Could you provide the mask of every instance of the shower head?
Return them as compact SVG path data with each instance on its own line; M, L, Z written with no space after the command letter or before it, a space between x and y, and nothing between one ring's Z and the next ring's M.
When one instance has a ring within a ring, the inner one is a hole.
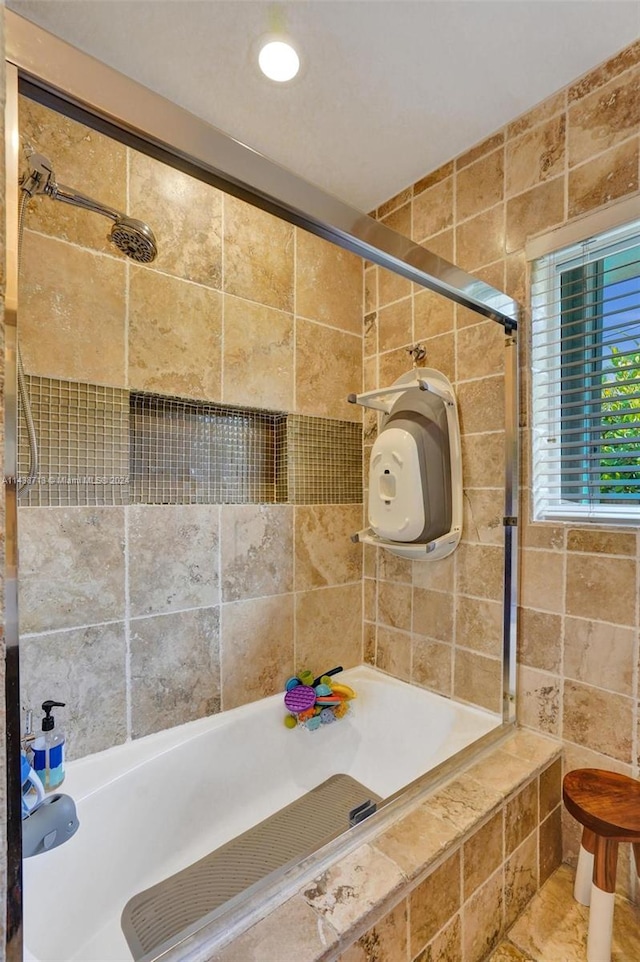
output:
M157 245L153 232L147 224L139 220L122 215L115 221L108 238L122 253L139 263L151 263L157 255Z
M57 183L51 162L44 156L36 153L31 147L26 149L29 172L24 175L20 185L22 190L31 197L37 194L44 194L55 200L97 213L112 219L114 223L107 239L124 254L139 263L151 263L157 255L157 244L152 230L148 225L75 190Z

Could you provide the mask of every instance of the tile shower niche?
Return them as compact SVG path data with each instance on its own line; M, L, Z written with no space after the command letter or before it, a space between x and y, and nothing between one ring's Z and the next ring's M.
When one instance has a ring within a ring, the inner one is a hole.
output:
M26 376L40 448L40 462L37 482L20 500L26 506L160 504L281 503L301 504L358 503L362 501L362 427L355 422L209 403L35 376ZM28 475L29 451L25 424L20 420L18 465L21 479Z

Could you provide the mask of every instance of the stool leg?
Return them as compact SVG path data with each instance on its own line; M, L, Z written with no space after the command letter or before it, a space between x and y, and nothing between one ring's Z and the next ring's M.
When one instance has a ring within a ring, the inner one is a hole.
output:
M592 885L587 947L587 962L610 962L614 910L615 888L618 848L618 842L597 836L595 847L593 887Z
M590 904L593 875L594 858L596 837L595 833L584 827L580 847L574 887L574 897L576 901L586 906Z

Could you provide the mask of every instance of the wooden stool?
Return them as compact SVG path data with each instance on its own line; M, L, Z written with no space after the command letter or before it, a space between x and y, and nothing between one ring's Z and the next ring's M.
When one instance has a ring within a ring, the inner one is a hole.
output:
M592 769L577 769L566 774L563 783L563 800L568 811L583 827L582 837L573 895L577 901L590 907L587 952L587 962L610 962L618 847L619 842L630 842L633 847L636 869L640 876L640 782L627 776L608 771Z

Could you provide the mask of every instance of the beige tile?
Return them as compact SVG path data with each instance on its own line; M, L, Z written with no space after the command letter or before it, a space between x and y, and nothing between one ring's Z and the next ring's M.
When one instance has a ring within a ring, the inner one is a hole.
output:
M589 556L570 553L567 556L567 581L566 610L568 614L596 620L602 620L625 625L635 625L636 589L635 585L636 567L634 560ZM615 591L610 590L615 584Z
M359 581L362 576L362 546L351 542L351 535L362 527L362 507L358 505L322 505L296 506L295 513L295 590L306 590L317 587Z
M502 750L497 749L482 760L469 768L466 777L470 780L477 782L483 790L499 800L508 796L526 783L531 778L532 764L530 760Z
M562 862L562 839L561 808L559 804L550 815L541 823L539 831L539 852L538 856L539 866L539 881L542 886Z
M229 195L224 195L224 288L226 292L289 312L293 311L294 287L294 227L277 218Z
M296 229L296 310L298 314L315 321L323 322L355 334L360 334L362 327L362 277L363 263L360 257L302 230Z
M426 867L442 854L458 835L458 830L451 824L436 817L427 805L421 805L406 816L393 823L388 829L376 837L373 844L380 851L399 866L405 875L411 879L424 871Z
M518 654L518 659L521 664L545 671L559 673L562 655L562 620L560 615L537 611L523 607L519 609Z
M125 265L115 259L82 249L55 239L24 231L23 269L20 287L20 342L25 373L115 386L125 386Z
M503 929L504 905L504 884L502 867L472 896L463 909L463 962L481 962L497 944Z
M221 615L221 654L222 708L226 710L284 691L285 680L292 676L296 669L294 662L294 595L290 594L242 601L223 605ZM287 713L283 705L283 717Z
M522 953L519 949L510 942L505 940L497 948L489 957L488 962L532 962L531 957Z
M378 315L378 342L380 351L386 351L412 343L413 339L412 326L412 299L408 297L379 310Z
M426 351L425 364L440 371L452 381L455 380L455 346L454 335L450 333L425 339L422 343Z
M560 735L560 681L557 675L539 671L525 666L519 666L518 671L519 698L517 705L517 715L519 724L552 735Z
M534 831L520 846L505 863L505 924L508 928L521 913L536 893L538 885L538 835Z
M365 314L364 321L363 348L365 357L377 354L378 350L378 315L377 311Z
M285 505L248 505L224 505L221 510L221 557L222 597L224 602L285 593L293 590L293 507Z
M461 649L456 649L454 665L454 696L465 701L494 712L499 712L502 704L502 665L501 660L487 657L483 655Z
M365 577L375 578L377 576L378 564L378 549L370 545L364 545L363 558L363 572Z
M452 594L444 592L414 587L413 592L413 629L414 633L444 642L453 643L453 619L454 607Z
M564 217L564 177L560 176L539 185L507 201L506 251L510 252L522 249L529 238L563 221Z
M423 177L413 185L413 195L415 196L419 194L424 190L452 175L454 170L454 165L453 161L449 161Z
M398 193L377 208L376 215L378 219L382 219L392 212L410 202L413 194L413 187L409 186Z
M496 546L461 543L456 551L457 559L457 589L459 593L476 597L480 597L501 601L503 592L503 550Z
M477 380L461 382L457 388L457 399L459 408L460 428L462 434L466 434L504 430L505 422L505 409L504 380L503 374Z
M407 904L406 899L386 915L362 936L344 953L340 957L339 962L403 962L407 959L408 947L407 918Z
M557 759L540 774L539 785L539 797L540 819L543 820L554 811L561 801L562 763L562 759Z
M363 308L365 315L376 310L378 305L378 299L377 286L378 280L377 267L372 267L364 271L364 301Z
M406 559L400 558L386 550L380 549L378 561L378 576L381 580L388 581L395 581L411 585L413 573L412 562Z
M452 592L454 587L455 553L441 559L436 564L426 560L412 562L412 577L414 586L432 590Z
M417 341L450 332L454 329L454 304L443 296L429 290L422 290L414 295L414 330L413 339Z
M638 190L638 174L639 141L637 137L600 155L595 159L569 171L568 194L568 217L574 217Z
M211 962L275 962L300 962L301 958L315 959L325 952L327 947L337 942L336 932L328 922L322 918L298 894L268 913L263 919L243 933L211 958Z
M523 251L519 251L508 255L505 260L505 292L522 304L526 303L527 295L527 269L528 265Z
M564 686L563 735L565 739L617 758L626 763L631 762L631 749L633 704L632 699L567 680Z
M506 150L506 188L508 196L520 193L542 182L564 173L566 118L562 113L555 118L533 128L520 137L509 141Z
M19 104L20 136L52 161L58 182L96 198L102 203L118 210L126 211L126 148L118 142L25 97L20 97ZM64 203L57 203L40 196L29 202L26 224L30 229L98 251L116 253L116 249L107 240L110 224L106 218ZM143 217L132 202L130 214L134 217Z
M378 621L383 624L407 631L411 631L412 586L391 582L382 582L378 583Z
M584 75L568 87L568 101L572 103L608 82L612 78L638 64L640 60L640 40L637 40L627 46L620 52Z
M522 522L520 526L523 548L543 548L557 550L562 550L565 545L565 529L548 523L541 522L531 523L527 521L526 512L523 512L524 516L521 520Z
M566 90L565 89L547 98L509 124L507 128L507 138L510 139L519 136L539 124L544 122L565 109L566 103Z
M454 250L454 228L450 228L426 239L422 245L431 253L451 263L454 259L453 248Z
M221 289L222 271L222 218L223 194L215 188L168 165L131 149L129 153L129 201L132 215L150 223L158 244L158 255L153 264L158 270L217 289Z
M128 374L129 386L136 389L218 402L221 398L221 368L222 296L218 292L143 268L132 268L130 273Z
M523 607L540 609L551 612L562 612L564 603L564 561L562 555L553 552L524 549L521 553L521 600Z
M432 236L440 233L453 225L453 178L449 177L428 188L419 194L415 195L413 201L413 239L419 243Z
M456 226L456 261L457 265L467 271L473 271L486 264L492 263L502 257L505 251L504 216L503 204L499 203L494 207Z
M588 160L595 155L622 142L637 132L640 125L640 69L636 68L613 79L593 92L572 103L568 112L568 134L569 166L574 166Z
M461 924L460 913L456 915L426 947L415 960L415 962L459 962L462 956Z
M218 541L219 533L219 509L217 505L190 505L136 505L129 508L128 550L129 560L128 567L130 606L132 616L162 613L196 607L211 607L219 603Z
M411 635L402 632L378 626L377 635L377 644L376 667L402 680L409 681L411 674Z
M124 565L124 507L75 508L24 508L20 510L19 546L20 558L20 626L22 634L121 620L125 604Z
M378 268L378 308L383 307L395 301L408 296L411 292L411 282L407 279L396 273L382 268Z
M223 397L223 401L233 404L289 411L293 409L294 401L294 324L292 315L226 294L224 300Z
M459 330L457 336L457 376L460 381L475 378L482 378L502 373L504 369L504 336L499 325L489 321Z
M464 896L465 900L470 897L475 890L486 881L489 876L501 865L504 857L503 850L503 812L499 811L464 843L463 849L464 871Z
M567 531L567 550L571 551L632 556L636 555L636 533L612 531L605 531L585 529L572 529Z
M497 488L504 482L505 472L504 460L505 456L505 442L504 433L500 431L486 434L463 435L461 439L463 478L464 488L492 487Z
M503 494L502 489L466 489L463 494L463 523L462 540L486 544L503 545L504 541L503 521L504 507L501 501Z
M126 649L124 623L116 622L111 624L23 637L20 643L21 704L23 710L32 709L36 718L40 718L42 701L52 698L64 702L66 707L55 711L56 727L66 729L65 755L68 761L124 743L127 736L125 677Z
M564 672L567 677L626 695L633 695L634 653L636 632L632 629L583 619L567 617L565 621L564 664Z
M375 906L383 904L385 900L398 890L403 880L400 870L392 861L368 845L363 845L306 886L302 893L308 904L340 933L348 931L355 922L360 922Z
M215 607L135 619L130 623L132 734L136 738L217 712L220 708L219 608Z
M358 337L298 318L296 322L296 411L311 415L338 418L345 420L360 420L361 415L359 407L347 403L347 394L360 392L362 377L362 341Z
M407 202L382 218L381 222L386 226L407 238L411 238L411 220L412 216L411 203Z
M429 688L450 698L452 691L452 646L417 636L412 637L412 659L411 680L413 684Z
M377 622L377 592L378 588L377 583L374 579L369 578L365 578L363 582L363 594L364 616L368 621Z
M534 778L512 798L507 801L505 808L505 856L509 856L515 851L537 826L539 820L538 803L538 779Z
M545 768L553 763L559 756L561 745L557 739L544 736L538 733L521 728L517 728L501 745L501 750L520 759L530 762L533 767Z
M455 604L456 616L456 644L495 657L500 657L502 650L502 602L466 597L461 595L456 598Z
M377 626L366 621L363 626L363 663L371 665L375 665L376 659L376 644Z
M460 892L461 860L459 850L448 859L414 889L409 899L410 941L410 953L412 959L427 944L460 907Z
M456 175L456 217L458 221L467 219L486 209L494 206L503 199L504 185L504 150L501 148L458 171Z
M363 391L375 390L378 386L378 360L376 356L371 358L365 358L363 367L364 367Z
M318 589L296 594L296 666L297 670L307 667L322 672L333 666L342 665L345 669L360 664L362 660L362 598L360 584Z
M456 170L460 171L464 167L470 164L499 147L504 141L504 131L499 131L484 140L456 158L455 162Z

